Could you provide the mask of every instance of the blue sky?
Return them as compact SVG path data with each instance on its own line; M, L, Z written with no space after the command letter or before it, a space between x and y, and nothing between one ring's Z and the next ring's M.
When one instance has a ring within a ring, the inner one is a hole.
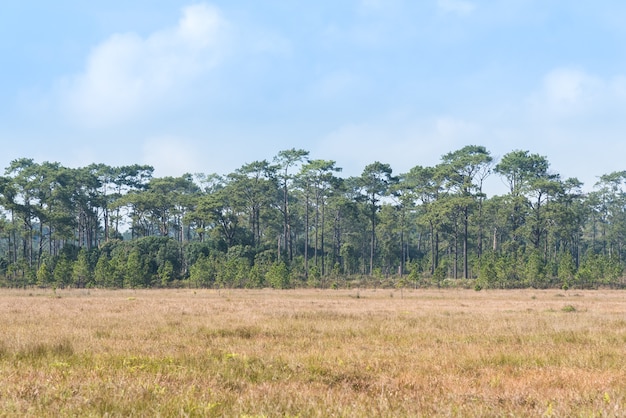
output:
M626 3L618 1L502 0L337 0L333 1L251 0L180 1L176 0L92 1L6 1L0 7L0 136L2 169L15 158L28 157L75 167L100 162L112 165L139 163L154 165L159 176L198 172L226 174L253 160L270 159L281 150L294 147L309 150L312 158L334 159L347 175L357 175L372 161L389 163L397 174L417 165L435 165L443 154L470 144L485 145L496 158L518 148L547 156L555 172L582 180L589 189L600 175L626 168Z

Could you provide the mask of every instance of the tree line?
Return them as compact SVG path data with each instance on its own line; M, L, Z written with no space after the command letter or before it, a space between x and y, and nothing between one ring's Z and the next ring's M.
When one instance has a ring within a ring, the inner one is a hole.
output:
M366 166L360 176L343 177L335 161L310 158L306 149L281 150L273 159L247 163L228 175L186 174L180 177L155 177L153 167L147 165L109 166L101 163L78 168L24 158L12 161L0 180L0 284L4 286L87 287L91 286L116 288L189 286L208 287L380 286L473 286L477 288L623 286L622 272L626 256L626 170L601 176L591 192L583 193L581 182L574 178L563 179L551 170L547 157L517 149L495 161L486 147L471 145L443 155L436 166L418 166L395 176L390 165L378 161ZM507 186L507 193L488 197L482 188L488 176L499 176Z

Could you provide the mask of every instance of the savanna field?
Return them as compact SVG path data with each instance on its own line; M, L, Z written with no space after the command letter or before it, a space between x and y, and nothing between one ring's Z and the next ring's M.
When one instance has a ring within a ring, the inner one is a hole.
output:
M0 290L0 416L332 416L351 417L374 416L626 416L626 293L622 291L536 290L492 291L454 290L135 290Z

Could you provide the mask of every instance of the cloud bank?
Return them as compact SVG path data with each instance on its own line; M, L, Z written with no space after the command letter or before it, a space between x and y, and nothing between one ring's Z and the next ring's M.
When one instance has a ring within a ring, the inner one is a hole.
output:
M322 138L314 150L316 154L333 156L349 175L358 175L365 165L377 160L391 164L395 171L404 172L416 165L436 165L443 154L471 144L486 145L496 160L514 149L522 149L547 156L554 170L565 178L575 176L584 182L587 190L591 189L600 175L623 169L623 157L626 147L622 134L626 128L624 113L626 106L626 77L619 75L610 76L595 74L580 68L557 67L547 71L537 79L533 87L507 103L486 101L472 109L462 108L447 112L427 115L415 110L397 114L389 113L370 120L343 124Z
M144 38L134 33L114 34L93 49L88 57L84 71L63 81L59 89L60 105L69 119L89 127L104 127L117 124L139 116L150 109L166 105L204 73L211 70L219 61L222 51L222 43L226 36L228 23L217 8L204 4L197 4L183 8L181 18L175 27L155 32Z
M179 176L185 173L205 172L206 170L202 156L204 152L204 148L193 141L182 138L170 136L165 136L148 139L144 142L142 152L142 163L154 166L156 176Z

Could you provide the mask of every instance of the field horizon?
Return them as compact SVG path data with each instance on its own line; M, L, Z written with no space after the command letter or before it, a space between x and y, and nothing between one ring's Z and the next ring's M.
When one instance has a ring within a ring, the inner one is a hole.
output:
M626 412L626 365L626 292L619 290L469 290L461 289L243 290L173 289L169 290L31 289L0 289L0 416L506 416L623 416Z

